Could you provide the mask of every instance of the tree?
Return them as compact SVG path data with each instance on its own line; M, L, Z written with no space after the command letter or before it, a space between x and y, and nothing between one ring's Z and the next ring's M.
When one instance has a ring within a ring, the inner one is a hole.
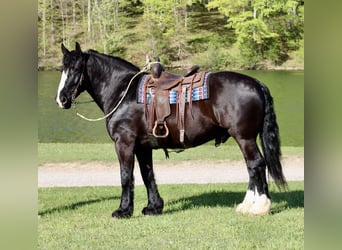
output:
M162 59L166 61L179 60L183 59L184 49L186 46L186 39L188 32L188 25L190 21L190 18L186 7L191 5L193 1L191 0L166 0L162 1L156 0L142 0L144 8L144 18L146 26L148 46L152 54L159 55L163 55Z
M259 63L266 59L271 59L276 63L280 63L287 59L287 54L290 48L289 44L294 40L298 41L302 35L302 29L297 32L293 32L293 27L303 25L304 21L297 10L304 2L297 0L220 0L210 0L207 5L207 9L218 9L220 12L228 17L227 26L234 28L237 38L237 42L243 61L244 66L248 68L257 68ZM285 20L293 20L288 22Z
M46 22L47 24L46 17L46 1L44 0L39 0L38 9L38 14L41 19L41 35L41 45L43 48L43 57L47 56L46 55Z
M152 54L160 56L163 63L170 65L175 61L179 65L188 65L192 59L204 66L215 66L216 70L232 65L236 68L256 68L267 60L275 64L280 64L288 59L289 53L303 46L304 1L298 0L153 0L38 0L38 47L39 63L38 67L49 66L55 67L60 64L60 43L64 42L67 47L73 46L75 41L82 42L82 47L96 49L109 54L120 56L135 63L140 64L148 51Z

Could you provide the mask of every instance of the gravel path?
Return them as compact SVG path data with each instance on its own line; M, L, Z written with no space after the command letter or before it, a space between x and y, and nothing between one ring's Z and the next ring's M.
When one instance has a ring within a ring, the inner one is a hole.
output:
M212 162L208 161L189 161L177 163L171 163L166 160L164 162L160 162L154 166L155 176L158 184L193 183L216 183L239 182L248 182L248 175L244 161L233 161L229 160ZM85 163L48 163L38 167L38 187L54 187L89 186L120 186L120 172L118 162L110 163L97 162ZM290 156L292 157L285 157L282 161L285 176L288 181L293 180L304 180L304 157ZM137 164L134 171L135 181L136 186L143 184Z

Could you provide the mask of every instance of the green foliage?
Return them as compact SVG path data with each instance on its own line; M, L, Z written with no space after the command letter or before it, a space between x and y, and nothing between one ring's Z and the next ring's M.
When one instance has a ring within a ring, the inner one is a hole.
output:
M190 64L197 63L198 54L204 53L201 61L204 68L211 66L218 68L224 68L228 65L237 68L261 68L267 60L276 65L280 65L290 58L291 52L300 50L303 45L299 42L303 39L304 13L304 1L298 0L277 0L273 1L261 0L252 1L246 0L211 0L207 1L187 0L133 0L84 0L78 1L68 0L58 1L38 0L38 67L42 68L50 66L55 67L60 64L60 43L64 42L67 47L74 46L74 41L79 41L84 48L92 48L107 53L127 58L141 65L147 54L160 56L163 63L169 65ZM216 50L216 54L220 54L220 58L215 58L210 55L212 50ZM218 43L217 37L221 37L224 42ZM240 52L231 56L231 50Z
M237 43L242 57L242 61L245 68L252 69L259 68L261 63L266 59L271 59L276 64L280 64L287 60L289 51L298 49L299 46L298 41L302 38L304 19L303 13L304 9L302 1L294 0L280 0L276 1L258 0L254 1L242 0L210 0L207 6L210 9L218 9L220 12L228 17L227 27L231 27L235 30L237 38Z
M188 8L192 3L194 1L188 0L166 0L162 1L150 0L142 0L144 8L144 14L143 16L145 24L146 33L144 33L146 41L150 49L149 53L153 55L162 55L164 60L168 62L183 59L186 55L185 53L187 45L187 41L186 37L190 33L188 28L191 22L191 17L189 17Z

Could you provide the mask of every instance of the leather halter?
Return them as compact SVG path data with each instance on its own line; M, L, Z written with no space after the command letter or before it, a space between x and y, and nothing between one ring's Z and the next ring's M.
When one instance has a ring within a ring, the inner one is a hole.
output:
M72 92L71 100L73 104L74 102L75 104L75 100L76 98L77 92L80 86L81 86L84 79L85 64L84 60L83 63L82 72L76 85Z

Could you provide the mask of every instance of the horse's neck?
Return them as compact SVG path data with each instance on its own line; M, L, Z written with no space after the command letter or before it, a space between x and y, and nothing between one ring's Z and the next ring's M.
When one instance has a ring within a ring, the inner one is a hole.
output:
M103 72L99 69L103 68L100 66L92 68L94 69L89 75L89 82L90 86L87 90L99 107L104 113L110 112L113 108L119 101L123 95L131 77L136 73L129 70L119 70L116 68L106 70L106 72Z

